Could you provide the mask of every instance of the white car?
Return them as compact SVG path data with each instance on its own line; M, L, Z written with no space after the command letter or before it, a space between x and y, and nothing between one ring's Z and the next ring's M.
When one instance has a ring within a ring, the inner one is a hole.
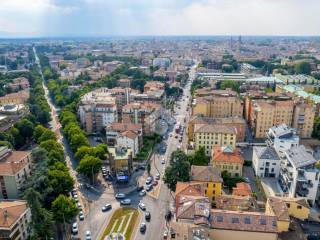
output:
M131 199L127 199L129 198L122 200L120 202L121 205L130 205L131 203Z
M123 193L117 193L115 197L117 199L123 199L127 196Z
M146 205L144 203L140 202L139 204L139 208L144 211L146 210Z
M165 164L165 160L164 157L161 161L161 164Z
M156 180L160 180L160 175L161 174L157 173L155 178Z
M84 239L88 240L91 240L92 239L91 236L91 231L87 230L85 236L87 237Z
M78 232L78 225L76 221L74 224L73 222L72 228L72 232L73 234L77 234Z
M139 193L139 196L145 196L146 195L146 191L145 190L141 190Z

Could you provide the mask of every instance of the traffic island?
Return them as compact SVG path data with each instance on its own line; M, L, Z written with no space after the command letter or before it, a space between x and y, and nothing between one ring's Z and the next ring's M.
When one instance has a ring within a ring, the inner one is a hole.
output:
M138 216L139 216L138 210L131 208L118 208L113 214L101 238L99 239L103 240L107 240L120 239L130 240L132 236L132 233L136 224Z

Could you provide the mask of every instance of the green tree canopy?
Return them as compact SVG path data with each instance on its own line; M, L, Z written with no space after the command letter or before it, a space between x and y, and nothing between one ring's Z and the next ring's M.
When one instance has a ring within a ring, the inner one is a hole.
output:
M77 168L77 170L79 173L84 175L91 179L93 179L100 170L102 166L102 162L99 158L92 156L86 155L80 162Z
M65 222L67 223L71 223L74 217L76 217L79 212L79 210L76 205L75 201L64 195L59 195L52 203L52 207L53 219L54 219L56 223L61 223Z
M303 62L300 62L294 65L296 66L294 67L295 69L296 74L303 74L310 75L311 71L311 66L309 62L301 61Z
M190 163L191 165L206 166L209 164L209 157L207 157L205 153L205 149L204 147L200 147L195 153L190 156L189 155Z

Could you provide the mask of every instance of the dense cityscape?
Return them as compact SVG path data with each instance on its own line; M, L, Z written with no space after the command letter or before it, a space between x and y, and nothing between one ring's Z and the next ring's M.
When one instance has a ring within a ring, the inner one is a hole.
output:
M250 34L194 34L192 25L189 34L132 34L117 36L95 36L83 29L83 37L76 31L69 34L16 37L3 33L0 23L0 239L7 240L166 240L320 240L320 37L297 34L254 35ZM5 10L0 3L0 13Z

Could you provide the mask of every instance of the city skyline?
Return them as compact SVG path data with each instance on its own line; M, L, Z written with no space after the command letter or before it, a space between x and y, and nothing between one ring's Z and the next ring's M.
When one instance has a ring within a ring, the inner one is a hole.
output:
M0 38L29 37L38 37L73 36L86 37L119 36L176 35L229 35L298 36L315 36L320 34L316 22L320 22L320 16L316 13L320 6L320 1L311 0L306 4L296 0L269 1L265 0L251 0L247 1L237 0L201 0L197 1L191 0L164 1L156 0L152 1L140 0L134 2L126 0L121 1L85 0L36 0L32 1L12 0L3 0L0 4Z

